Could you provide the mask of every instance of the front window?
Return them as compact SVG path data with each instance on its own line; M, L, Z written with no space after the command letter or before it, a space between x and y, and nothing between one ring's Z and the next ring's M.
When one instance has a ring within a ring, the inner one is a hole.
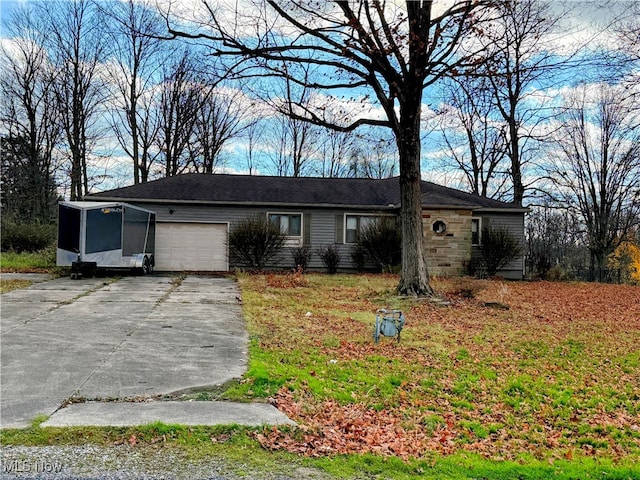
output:
M289 237L300 237L302 229L302 214L285 214L273 213L269 215L269 221L279 226L282 234Z
M480 245L481 239L481 220L478 218L474 219L472 219L471 228L472 226L472 245Z
M345 243L356 243L361 232L371 225L381 217L370 215L347 215L346 218L345 239Z

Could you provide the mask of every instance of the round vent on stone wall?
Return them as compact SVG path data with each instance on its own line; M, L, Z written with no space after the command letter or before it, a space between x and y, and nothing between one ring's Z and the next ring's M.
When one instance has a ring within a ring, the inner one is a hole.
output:
M432 228L433 228L433 232L439 235L441 235L445 233L447 229L445 222L441 220L436 220L438 221L434 222Z

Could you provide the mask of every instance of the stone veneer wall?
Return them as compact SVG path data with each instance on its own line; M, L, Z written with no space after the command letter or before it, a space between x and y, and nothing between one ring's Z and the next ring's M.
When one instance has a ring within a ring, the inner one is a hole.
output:
M428 210L424 209L423 214L423 225L425 249L427 258L427 263L430 275L462 275L466 273L466 265L471 257L471 224L472 214L471 210L458 210L448 209ZM439 234L434 232L433 224L439 220L446 224L446 232Z

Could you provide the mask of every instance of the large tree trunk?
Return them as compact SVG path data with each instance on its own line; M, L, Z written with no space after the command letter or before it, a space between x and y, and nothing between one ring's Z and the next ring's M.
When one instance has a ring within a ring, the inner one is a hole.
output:
M70 174L71 186L71 192L70 197L71 201L82 200L83 195L82 166L82 161L79 150L76 144L70 142L71 146L71 170Z
M510 142L511 148L511 172L513 184L513 203L521 206L524 198L524 186L522 180L520 152L520 141L516 119L512 117L509 121Z
M420 141L420 101L415 100L401 103L401 121L399 131L395 133L399 153L402 237L402 269L398 290L399 294L417 296L432 295L433 291L429 283L429 277L423 245L423 234L422 211L420 159L421 146Z
M423 234L420 180L418 172L418 182L414 181L411 175L400 175L400 186L402 206L401 212L402 234L402 271L398 290L399 294L419 296L430 295L434 293L429 284L428 272L423 245Z
M138 184L141 183L140 167L140 158L138 133L137 114L136 110L137 104L136 91L137 73L136 68L133 69L131 81L129 85L129 108L127 113L130 131L131 131L132 151L131 155L133 160L133 170L134 184Z

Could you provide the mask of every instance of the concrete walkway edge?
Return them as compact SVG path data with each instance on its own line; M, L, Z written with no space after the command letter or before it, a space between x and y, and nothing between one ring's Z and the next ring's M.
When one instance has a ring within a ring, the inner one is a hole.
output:
M157 402L93 402L73 404L56 412L45 422L40 425L44 427L103 426L121 427L146 425L157 421L167 424L196 425L227 425L234 424L246 426L279 425L297 425L272 405L260 403L245 403L210 401L159 401Z

